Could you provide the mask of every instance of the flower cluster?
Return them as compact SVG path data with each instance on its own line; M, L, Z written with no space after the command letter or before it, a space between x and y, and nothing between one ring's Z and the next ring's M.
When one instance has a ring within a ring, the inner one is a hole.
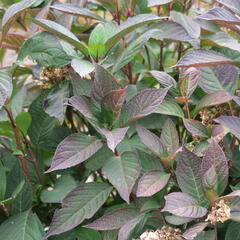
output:
M147 231L142 234L138 240L183 240L183 238L181 236L181 230L179 229L174 229L170 227L163 226L162 228L155 231Z
M214 207L212 207L211 211L208 215L206 221L210 221L212 225L218 222L222 222L222 223L230 219L230 207L223 201L225 200L220 200L219 203L218 201Z
M62 68L50 68L44 67L41 72L40 75L39 81L37 81L37 82L41 89L46 89L50 88L55 84L60 81L65 81L63 80L69 79L69 67L68 65Z

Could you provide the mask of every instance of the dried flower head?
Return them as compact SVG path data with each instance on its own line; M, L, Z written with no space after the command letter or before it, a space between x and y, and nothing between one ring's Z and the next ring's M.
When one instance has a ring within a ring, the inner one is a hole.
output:
M181 230L179 229L174 229L170 227L163 226L162 228L155 231L147 231L142 234L138 240L183 240L183 238L181 236Z
M208 215L206 221L210 221L212 225L218 222L222 222L222 223L230 219L230 207L226 204L224 200L220 200L219 203L218 201L214 207L212 207L211 211Z
M46 89L50 88L55 84L60 81L65 81L63 80L69 79L69 67L68 65L62 68L48 68L44 67L41 72L40 75L39 81L37 81L37 82L41 89Z

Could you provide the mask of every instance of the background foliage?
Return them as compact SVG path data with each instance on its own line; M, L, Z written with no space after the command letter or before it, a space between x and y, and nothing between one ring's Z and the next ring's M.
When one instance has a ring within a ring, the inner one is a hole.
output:
M228 0L130 0L65 1L39 0L2 0L0 4L1 29L0 116L0 239L13 240L127 240L150 234L146 229L159 230L163 235L160 239L231 240L240 238L240 94L239 90L240 42L240 0ZM164 235L168 231L172 234Z

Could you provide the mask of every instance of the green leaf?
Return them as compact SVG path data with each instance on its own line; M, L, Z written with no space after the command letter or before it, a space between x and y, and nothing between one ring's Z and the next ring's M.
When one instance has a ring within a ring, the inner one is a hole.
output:
M64 122L66 109L66 105L69 95L69 91L70 91L69 87L69 83L70 82L66 81L65 82L58 84L52 87L48 94L44 100L44 108L45 112L49 114L51 117L55 117L59 120L61 124Z
M28 134L33 144L40 147L44 147L46 139L48 139L54 127L54 123L56 122L56 118L51 117L46 113L45 112L43 108L43 98L42 96L38 98L30 105L29 112L31 116L32 120L31 124L28 130Z
M236 240L240 240L240 223L236 222L231 222L228 226L226 233L225 240L232 240L232 239Z
M0 238L6 240L14 240L12 239L19 240L32 240L41 239L43 236L44 232L43 227L40 221L37 216L37 215L32 213L30 209L27 211L11 217L0 225Z
M46 236L47 237L65 232L72 229L78 225L86 219L90 219L98 210L104 203L108 197L112 189L108 184L102 183L87 183L80 185L67 195L63 201L63 205L61 209L56 211L53 218L50 228Z
M62 176L56 180L54 187L50 190L48 189L44 189L41 193L41 201L47 203L58 203L62 201L70 191L71 191L77 186L76 182L72 176L70 175L64 175Z
M125 152L120 156L114 157L109 160L104 166L102 170L104 172L103 173L118 191L121 197L128 203L130 202L129 197L135 183L140 173L140 166L139 161L136 154L133 152Z
M23 112L18 115L17 116L15 120L16 120L16 124L19 130L25 135L27 135L28 128L30 127L31 121L32 119L30 114L26 112Z
M44 67L62 67L70 63L71 59L64 50L58 38L51 34L46 32L41 32L35 34L25 41L25 42L19 51L18 57L17 60L18 63L22 61L27 56L28 56L39 64Z
M108 148L106 144L104 144L102 148L88 159L85 163L86 168L91 171L95 171L103 167L104 164L114 156L113 152Z
M173 1L174 0L148 0L148 7L153 7L162 5L167 4Z
M78 59L74 58L73 60L72 58L71 64L72 68L77 72L80 77L84 77L89 74L94 70L94 68L93 64L89 61L84 60L82 59Z
M111 23L99 23L93 30L90 35L88 43L88 49L90 54L95 58L101 58L104 56L106 49L104 44L106 40L106 36L108 35L108 31L112 31L114 30L111 30L115 28L115 24Z
M14 117L15 117L22 112L24 106L24 102L26 98L27 94L27 90L25 86L21 86L20 84L20 89L17 90L16 94L12 97L11 102L11 109Z
M164 19L167 17L157 17L156 15L150 14L142 14L129 18L125 21L120 24L115 30L107 39L105 42L106 51L110 50L119 40L127 34L137 29L138 28L148 24L151 23L158 21L162 19Z
M240 51L240 45L237 39L232 38L231 35L224 32L219 32L209 35L204 35L201 37L203 45L205 43L208 45L214 45L218 47L225 47L229 48L233 50Z
M19 15L36 2L39 0L23 0L19 2L11 5L7 10L4 15L2 21L2 25L3 31L2 29L3 38L6 33L7 33L9 29L18 17Z
M16 158L16 162L10 173L8 173L7 178L7 186L6 190L5 199L11 198L14 199L12 206L12 213L15 214L25 211L31 207L32 201L32 192L28 182L19 162Z
M146 32L145 32L136 39L134 37L133 41L128 44L128 45L117 59L117 60L114 64L112 71L114 73L118 71L123 67L133 60L137 53L141 51L142 48L151 37L154 36L155 33L160 31L162 30L152 29Z
M33 22L38 25L52 33L61 39L69 43L75 47L79 50L84 54L87 55L88 53L87 47L84 42L79 41L77 37L65 27L53 21L48 20L44 19L33 19Z
M4 199L6 190L7 181L5 169L1 161L0 162L0 181L1 179L0 184L0 201Z
M158 113L166 115L174 116L182 118L184 118L184 114L182 108L175 102L171 100L164 100L159 106L155 112L156 113Z
M10 76L7 72L3 71L0 71L0 109L1 109L3 105L4 105L7 98L10 97L12 90L13 86L12 85L12 80Z
M77 239L80 240L84 239L85 240L102 240L101 234L97 231L93 229L81 228L77 228L76 231Z

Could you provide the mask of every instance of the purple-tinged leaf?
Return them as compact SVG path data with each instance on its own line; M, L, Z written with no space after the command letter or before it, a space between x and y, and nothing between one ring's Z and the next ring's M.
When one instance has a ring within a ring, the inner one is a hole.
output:
M152 70L151 72L150 70L151 75L161 84L165 87L176 87L177 83L176 83L175 79L168 74L164 72Z
M36 0L24 0L20 2L18 2L16 3L11 5L6 11L2 19L2 39L3 39L5 34L7 33L9 29L15 21L19 16L20 15L33 4L38 1Z
M175 125L171 119L169 118L168 118L163 126L161 134L161 138L160 138L164 146L164 149L170 154L172 154L176 152L179 147L179 138L177 130Z
M233 14L229 11L223 8L217 7L211 9L207 12L198 17L200 19L208 20L208 21L227 26L232 24L235 25L240 25L240 19Z
M117 209L101 217L89 224L84 226L84 227L93 229L103 231L118 229L119 229L127 222L139 215L139 210L135 209L137 208L130 207L126 207L128 208L123 208Z
M216 119L214 119L214 121L222 125L226 128L234 135L239 139L240 139L240 118L236 117L228 116L222 116L224 117L220 117Z
M208 132L204 125L200 122L196 120L192 120L184 119L183 122L185 127L193 136L204 137L208 137Z
M48 173L56 170L69 168L78 164L82 163L98 151L102 146L102 141L94 137L85 135L80 133L76 133L69 136L62 141L58 146L55 153L54 158L53 156L51 167L45 172Z
M164 148L162 143L159 137L145 128L140 125L137 125L136 128L138 134L142 142L155 154L159 156L163 153L163 148Z
M67 82L65 82L60 85L62 86L57 85L52 88L49 92L45 100L44 108L45 112L49 114L52 117L56 117L60 122L62 124L64 120L66 111L66 107L67 99L69 96L69 83Z
M163 32L159 32L159 34L152 37L158 40L164 40L164 39L183 42L188 42L195 48L199 48L199 39L193 38L192 38L182 25L179 24L171 21L163 21L161 22L156 24L151 27L154 29L159 29Z
M203 172L203 179L202 177L203 187L206 189L212 189L216 191L217 191L218 185L218 176L216 172L215 167L213 164L204 174Z
M204 192L202 184L202 177L200 169L201 169L201 158L200 158L196 155L187 149L183 147L183 151L178 153L177 158L177 166L176 173L177 179L179 186L183 192L188 194L195 198L198 202L200 204L206 207L207 201L205 198Z
M129 128L129 127L122 128L111 130L113 131L109 131L105 129L98 127L99 132L105 136L107 140L107 144L110 149L114 152L117 145L122 141L126 134Z
M197 21L186 15L180 12L175 11L171 11L170 14L171 17L174 22L176 22L184 27L188 33L191 37L196 39L200 37L201 28Z
M104 21L105 21L104 19L97 15L85 8L83 8L77 5L78 4L65 3L63 4L56 4L50 7L61 12L72 15L77 16L82 16L86 18L90 18L95 20Z
M10 97L12 90L13 86L12 85L12 80L10 76L6 72L2 71L0 71L0 109L1 109L3 105L4 105L7 98Z
M168 194L165 198L166 202L164 207L161 212L169 212L177 216L191 218L200 218L207 214L207 209L198 205L197 201L192 197L185 193L179 192L175 192Z
M102 66L98 64L96 64L95 67L95 78L93 86L92 93L95 99L99 101L100 101L109 93L113 90L116 90L120 88L120 87L115 78L111 73Z
M222 104L228 102L232 100L232 96L227 92L223 90L221 90L213 93L211 93L205 96L198 102L194 111L194 115L196 115L201 109L213 106Z
M122 156L113 157L105 164L102 170L103 174L107 177L110 182L117 190L122 198L123 199L128 203L130 202L129 197L132 191L134 185L140 173L140 164L137 155L133 152L126 152L121 155Z
M170 175L160 171L151 171L146 173L140 178L140 179L138 183L137 194L136 192L137 197L149 197L153 195L163 189L166 185L167 184L170 177Z
M131 234L135 232L135 228L139 226L138 225L144 226L145 223L147 219L144 215L145 214L142 214L125 223L125 225L123 225L119 231L118 236L118 240L129 240L131 236Z
M139 92L128 102L123 106L120 117L120 125L122 126L127 124L128 123L136 120L146 116L156 111L159 105L161 104L165 97L169 89L170 88L166 88L162 89L147 89Z
M233 100L240 106L240 97L236 96L233 96Z
M239 15L240 15L240 1L238 0L215 0L219 3L223 5L230 10Z
M167 4L173 1L174 0L148 0L148 7L153 7L162 5Z
M61 209L57 210L54 214L54 216L51 224L49 230L46 235L46 238L51 236L65 232L74 228L86 219L90 219L106 201L109 195L113 188L107 184L103 183L94 183L88 183L82 184L76 188L67 195L63 201L63 205Z
M202 176L209 169L210 169L213 165L217 174L218 182L218 193L221 194L224 190L228 182L229 169L228 168L228 161L223 151L217 143L213 140L212 141L209 146L204 155L202 161L201 168Z
M190 222L194 220L194 218L182 217L174 215L167 215L169 216L165 216L166 223L167 221L170 224L177 226L185 224Z
M225 65L227 64L238 65L240 64L239 62L235 62L231 59L228 58L221 54L211 50L199 49L201 50L198 50L192 51L186 54L178 61L177 65L173 66L174 67L199 67L208 66Z
M212 93L221 90L225 90L229 92L233 92L235 90L237 82L238 76L238 68L232 65L220 65L222 66L209 67L205 67L200 69L201 73L201 80L199 84L199 85L204 91L208 93Z
M198 235L207 227L208 223L206 222L202 222L198 223L192 226L184 232L182 236L186 239L188 240L192 240L196 238L197 236Z
M226 129L221 125L215 125L212 130L212 136L213 140L217 143L220 142L229 131Z
M189 68L184 68L180 70L179 81L179 88L181 95L181 96L185 96L189 98L192 94L198 85L200 78L200 72L197 68L191 67Z
M191 221L195 219L191 218L181 217L173 215L167 215L169 216L165 216L166 221L171 224L174 225L182 225Z
M102 109L107 109L105 110L111 111L112 115L113 122L114 120L115 122L118 118L120 114L122 107L123 104L125 100L126 92L127 89L126 88L124 89L114 90L108 93L108 94L103 97L101 104Z
M90 110L91 102L90 98L89 98L85 96L74 96L69 99L69 103L75 108L85 117L90 119L95 120L95 118L91 112Z
M219 197L217 200L223 200L228 201L236 197L240 197L240 190L237 190L227 195Z

